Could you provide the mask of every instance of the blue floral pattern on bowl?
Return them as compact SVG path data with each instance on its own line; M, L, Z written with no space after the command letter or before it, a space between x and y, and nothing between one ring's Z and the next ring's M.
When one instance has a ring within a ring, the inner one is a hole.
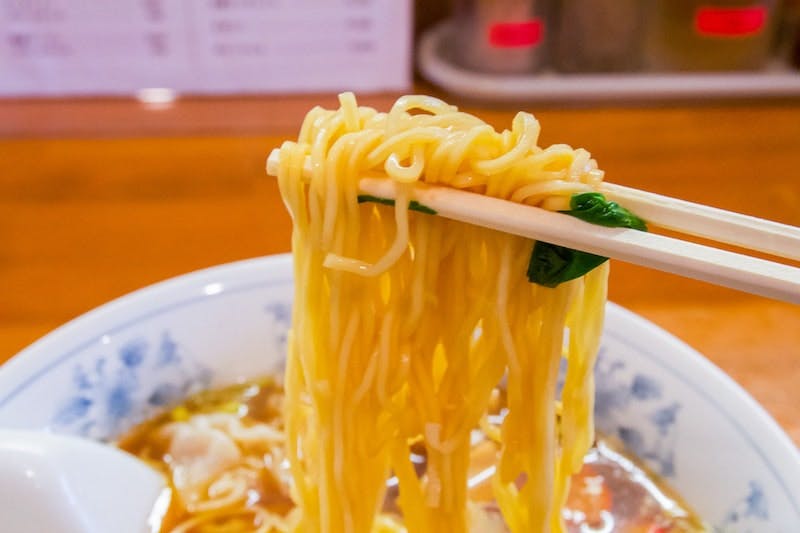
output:
M198 363L178 345L166 330L156 342L140 337L133 338L121 346L116 352L99 354L87 364L79 361L72 369L73 392L61 402L52 419L52 428L60 432L75 434L99 440L108 440L138 422L154 414L157 410L176 403L191 393L208 387L211 382L212 374L210 369Z
M596 386L595 413L596 426L603 434L618 437L629 452L645 463L648 468L668 481L676 475L675 457L676 439L682 407L681 402L665 396L662 383L658 378L629 368L625 360L611 356L606 347L601 347L595 368ZM746 488L746 496L735 502L719 523L714 526L715 531L729 533L761 533L769 516L767 498L759 482L751 480ZM632 421L643 422L633 426Z
M596 367L596 394L595 413L597 427L607 434L615 436L621 440L629 450L642 460L654 471L664 478L670 478L675 474L674 453L675 434L678 429L676 423L682 407L680 402L673 399L664 397L661 384L655 377L628 370L625 361L608 355L607 349L601 348ZM635 426L630 423L641 419L643 423Z
M715 529L720 532L731 533L761 533L766 531L765 522L769 520L769 515L767 497L761 484L755 481L750 481L745 497L734 503L721 522Z

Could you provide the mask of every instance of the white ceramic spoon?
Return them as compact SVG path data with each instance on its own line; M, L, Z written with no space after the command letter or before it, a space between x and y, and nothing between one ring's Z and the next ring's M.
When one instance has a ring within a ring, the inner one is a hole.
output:
M0 429L0 514L3 531L18 533L58 532L63 533L142 533L154 530L153 522L159 520L167 505L169 495L162 475L134 457L113 447L88 440L40 432Z

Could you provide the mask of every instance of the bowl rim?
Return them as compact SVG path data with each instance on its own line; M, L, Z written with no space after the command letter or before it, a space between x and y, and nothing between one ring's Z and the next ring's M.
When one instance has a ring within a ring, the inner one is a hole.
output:
M620 336L612 331L611 335L632 347L689 387L715 408L736 430L767 467L788 499L796 515L800 519L800 501L795 496L800 493L800 449L766 409L727 373L698 351L671 333L639 315L610 301L609 310L614 310L606 315L613 320L626 320L645 331L647 337L658 340L658 347L664 346L670 355L670 364L663 358L654 353L650 347ZM782 458L780 473L776 468L776 458ZM681 372L680 368L691 369L691 373ZM606 329L603 335L610 335Z
M0 410L32 382L81 351L89 342L96 342L101 333L133 323L157 310L162 312L194 300L201 300L224 291L242 291L267 285L281 285L292 281L292 255L286 253L257 257L218 265L170 278L134 291L93 309L63 324L19 352L0 367ZM721 369L689 345L650 321L614 303L608 302L606 321L620 321L634 325L647 338L663 343L670 354L669 363L646 346L624 339L627 343L649 357L663 369L684 382L716 407L729 421L768 466L772 475L787 495L800 494L800 450L762 405ZM800 517L800 503L791 500L794 510ZM679 368L692 368L692 373L680 372ZM134 314L137 318L131 318L131 310L145 309ZM780 472L775 469L779 460Z
M168 278L117 297L76 317L57 327L18 352L0 366L0 410L31 382L58 365L64 362L86 345L96 340L101 332L135 322L148 312L136 313L136 318L130 319L130 310L141 307L155 308L161 311L168 310L152 304L161 301L173 302L166 309L194 300L200 300L213 295L204 289L217 284L221 278L229 280L250 278L251 282L236 286L237 290L245 290L250 286L263 286L265 279L255 283L259 273L272 269L290 272L288 279L276 279L274 285L291 281L292 257L289 252L252 258L216 265ZM183 300L177 304L169 295L182 296ZM224 287L214 289L214 294L224 291ZM77 343L74 339L89 339ZM60 346L58 351L51 349Z

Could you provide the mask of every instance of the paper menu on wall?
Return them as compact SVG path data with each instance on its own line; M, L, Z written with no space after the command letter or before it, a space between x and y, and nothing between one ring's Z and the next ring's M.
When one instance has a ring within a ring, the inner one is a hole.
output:
M411 84L411 0L0 0L0 96L127 95L144 88L163 87L190 94L219 94L355 90L359 91L404 90Z

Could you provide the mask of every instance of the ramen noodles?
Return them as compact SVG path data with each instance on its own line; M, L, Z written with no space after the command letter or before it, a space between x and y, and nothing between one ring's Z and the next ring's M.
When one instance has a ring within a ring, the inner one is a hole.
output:
M472 432L485 416L494 387L503 379L507 414L492 436L498 442L496 471L491 477L492 495L510 532L563 532L562 510L568 494L570 477L579 471L593 440L593 366L603 324L608 264L603 258L443 218L413 198L414 184L439 185L568 213L597 223L645 229L641 220L596 193L603 175L587 151L563 145L538 146L540 125L531 114L517 113L509 130L497 131L478 118L432 97L402 96L386 114L357 104L352 94L344 93L337 110L314 108L308 113L296 141L282 144L277 175L281 193L292 217L295 293L286 375L285 448L291 471L299 531L335 533L372 531L379 523L389 475L396 477L404 527L413 532L467 532L477 519L469 503L469 475ZM359 194L359 179L368 175L386 177L395 183L395 199ZM425 475L419 475L409 451L423 449L426 461ZM556 392L560 365L567 365L563 390Z

